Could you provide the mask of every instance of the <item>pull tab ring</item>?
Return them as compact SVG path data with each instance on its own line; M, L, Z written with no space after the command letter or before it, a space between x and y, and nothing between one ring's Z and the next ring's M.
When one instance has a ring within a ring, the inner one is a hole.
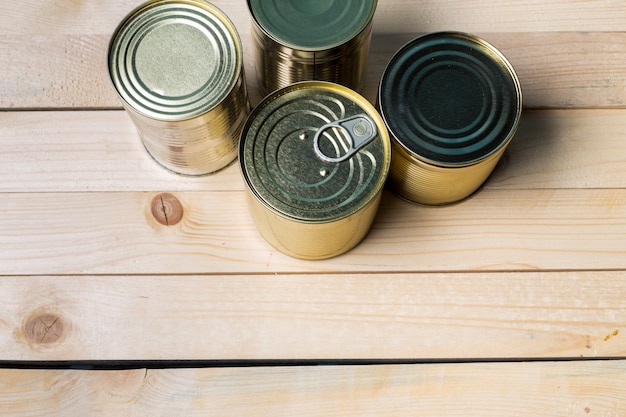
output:
M370 117L364 114L354 116L329 123L321 127L316 133L314 139L314 147L316 155L323 161L331 163L338 163L343 162L349 159L376 137L377 133L376 125ZM319 142L324 132L334 128L341 130L349 139L349 148L345 154L338 157L328 156L321 150Z

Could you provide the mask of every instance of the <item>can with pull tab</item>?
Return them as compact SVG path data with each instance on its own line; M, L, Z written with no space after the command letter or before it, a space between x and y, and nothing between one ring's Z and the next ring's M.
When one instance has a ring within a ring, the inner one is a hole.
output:
M246 185L250 210L255 224L261 235L275 248L291 256L304 259L324 259L339 255L353 248L367 235L375 216L390 164L390 140L381 117L368 101L350 89L333 83L310 81L295 84L275 92L265 98L252 112L243 129L239 150L239 162Z

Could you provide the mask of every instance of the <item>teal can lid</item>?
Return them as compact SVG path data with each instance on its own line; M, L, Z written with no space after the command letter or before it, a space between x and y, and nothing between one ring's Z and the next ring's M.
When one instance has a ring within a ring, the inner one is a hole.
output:
M122 21L112 37L109 46L109 72L114 86L125 102L141 114L160 120L185 120L201 115L215 107L228 95L235 85L242 67L241 48L239 37L233 24L219 9L207 2L191 0L159 0L148 2L134 10Z
M390 167L391 149L388 133L381 118L373 106L364 98L346 87L326 82L310 81L291 85L275 92L265 98L251 113L243 129L239 146L239 161L243 176L251 192L271 211L289 219L309 223L325 223L348 217L368 205L382 189Z
M373 17L378 0L248 0L248 5L255 21L271 38L283 45L296 49L311 51L318 51L332 48L351 40L365 29Z
M390 131L399 143L419 158L431 163L447 166L461 166L475 163L493 154L506 145L516 130L522 109L520 84L512 66L498 50L483 40L471 35L454 32L442 32L423 36L410 42L399 50L391 60L382 77L379 94L380 111Z

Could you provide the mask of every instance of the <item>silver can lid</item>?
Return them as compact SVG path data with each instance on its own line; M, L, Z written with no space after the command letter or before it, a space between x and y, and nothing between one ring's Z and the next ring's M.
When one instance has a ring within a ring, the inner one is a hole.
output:
M124 101L138 112L154 119L175 121L193 118L209 111L222 101L234 87L242 66L241 47L239 37L233 24L219 9L207 2L190 0L159 0L146 3L133 11L120 24L112 37L109 47L109 70L113 84Z
M305 222L328 222L348 217L366 206L382 189L388 173L391 153L388 133L381 118L373 106L362 97L348 88L327 82L310 81L296 84L277 91L264 99L248 118L240 140L239 159L243 175L252 193L270 210L290 219Z

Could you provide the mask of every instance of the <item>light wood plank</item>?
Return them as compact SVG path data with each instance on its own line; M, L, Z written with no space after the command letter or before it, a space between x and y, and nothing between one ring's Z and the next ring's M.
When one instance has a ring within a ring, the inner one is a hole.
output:
M520 80L523 96L523 103L526 108L554 107L559 108L584 107L623 107L626 102L626 76L623 70L626 53L626 33L596 33L578 32L556 33L490 33L482 32L471 32L482 37L504 53L513 66ZM385 34L375 32L372 42L371 56L368 65L368 77L364 95L374 101L377 96L377 87L380 77L392 56L400 47L421 33Z
M5 35L0 32L0 89L3 93L0 97L0 109L66 109L75 108L120 109L122 105L109 78L107 63L107 51L110 35L70 35L60 34L26 36L20 35ZM254 64L250 49L247 45L244 50L245 72L251 99L256 103L260 98L257 92Z
M237 162L215 175L193 178L175 175L162 168L151 159L143 147L132 123L123 111L79 111L75 112L0 112L0 135L3 145L0 149L0 192L159 191L244 190ZM516 136L486 187L502 189L587 188L624 188L626 143L623 139L623 124L626 119L626 110L622 109L527 111L523 113L521 125Z
M626 357L626 285L623 272L513 272L507 273L421 274L211 275L95 276L0 276L0 361L158 360L379 359L404 359L499 358Z
M624 141L624 124L626 120L626 113L622 110L592 109L592 110L525 111L522 115L521 123L517 133L486 185L489 189L540 189L563 188L623 188L626 184L626 168L624 160L626 141Z
M54 34L87 35L110 35L127 14L148 0L111 0L106 2L90 1L84 1L78 4L73 0L27 0L20 5L8 3L3 7L3 13L0 17L0 26L4 33L20 35L45 35ZM246 0L213 0L210 2L218 7L233 21L239 32L245 35L249 33L250 18L247 6ZM608 12L598 11L597 17L613 19Z
M456 0L444 6L403 1L380 4L376 12L370 74L364 93L371 100L375 100L378 80L391 55L405 42L421 33L442 30L460 30L484 36L507 54L519 73L524 89L527 107L567 107L624 106L626 85L623 71L626 42L622 30L626 12L620 1L578 2L570 0L547 3L541 1L509 2L488 5L464 0ZM0 89L0 108L120 108L120 103L109 82L106 67L106 51L109 38L117 25L129 11L140 4L142 0L118 0L110 2L88 2L77 8L70 0L56 1L9 3L0 18ZM217 0L216 4L234 21L242 38L247 77L253 104L258 101L250 32L250 16L244 1L230 2Z
M3 145L0 149L0 192L56 192L133 191L186 190L190 191L213 190L244 190L238 164L235 160L230 166L212 175L193 177L177 175L163 168L152 159L143 146L134 126L125 111L23 112L0 112L0 135Z
M248 211L244 192L185 192L176 194L185 211L182 221L173 227L162 226L151 216L151 203L156 193L80 193L4 194L0 208L0 274L156 273L251 273L345 271L426 271L626 269L626 189L574 190L484 190L463 203L446 207L421 207L406 202L386 192L376 222L364 242L347 254L322 262L296 260L273 250L258 234Z
M405 417L417 415L446 416L454 415L511 417L523 415L542 416L622 416L626 411L626 363L618 362L475 364L294 368L139 370L105 372L91 371L28 371L0 370L0 388L4 388L0 400L4 415L9 417L62 415L68 417L124 415L129 417L142 416L204 416L208 415L233 416L317 416L384 416Z
M435 0L416 2L412 0L379 1L375 17L376 30L383 33L409 33L417 31L428 32L444 30L459 30L471 32L509 32L622 31L626 13L621 0L599 0L593 1L557 0L547 3L541 0L508 0L497 2L478 2L470 0L450 0L443 4ZM141 4L144 0L112 0L105 2L86 1L78 4L72 0L26 0L18 3L10 2L4 5L0 23L3 32L14 34L49 34L53 33L76 34L109 34L129 11ZM240 32L248 33L249 15L245 0L211 0L235 22Z
M626 105L626 75L623 70L626 65L626 33L620 32L578 33L484 33L479 33L504 52L515 67L522 84L524 104L527 108L546 107L620 107ZM121 104L109 80L106 64L108 35L7 35L0 33L0 96L0 108L11 109L52 108L121 108ZM405 43L422 32L395 35L375 32L368 64L366 82L363 94L373 103L377 98L377 88L381 74L394 53ZM244 39L244 59L246 76L253 106L259 101L251 40Z
M436 0L431 0L418 2L411 0L401 0L389 1L381 0L377 9L375 22L377 30L383 33L410 33L416 30L424 32L451 30L470 32L578 32L601 31L622 31L626 13L620 0L603 0L587 2L572 0L559 0L548 3L540 0L507 0L495 3L485 1L457 0L448 1L444 4Z

